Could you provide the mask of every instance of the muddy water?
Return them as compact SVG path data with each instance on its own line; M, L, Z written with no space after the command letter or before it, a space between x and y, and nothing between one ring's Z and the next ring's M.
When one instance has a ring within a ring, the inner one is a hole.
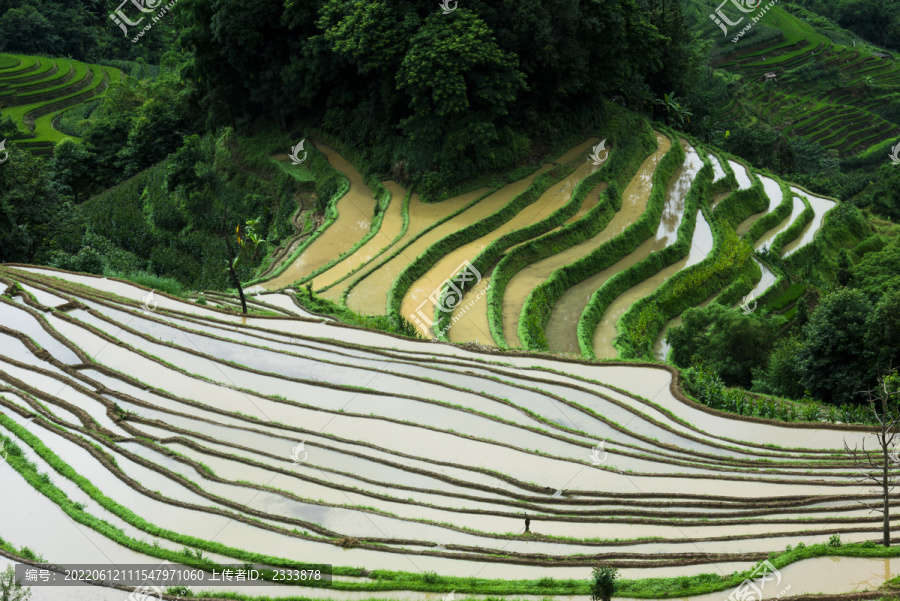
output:
M488 188L481 188L437 203L423 203L418 193L412 195L409 204L409 224L406 233L395 248L401 247L430 226L451 214L463 208L488 192ZM397 273L405 267L405 263L396 263L392 261L365 278L366 287L356 286L349 296L348 302L355 303L361 302L366 303L374 297L378 297L378 306L383 314L387 292ZM323 291L320 295L335 302L339 302L344 290L356 279L355 275ZM459 228L463 227L464 219L453 219Z
M770 247L777 235L786 230L802 212L805 209L805 205L799 197L793 195L792 202L792 211L790 215L780 223L763 234L758 241L754 244L754 248L758 250L763 247Z
M564 364L544 358L509 356L502 361L523 368L534 366L565 371L627 390L651 400L672 411L702 429L729 438L776 446L843 449L843 438L848 438L850 444L860 444L863 436L820 429L791 429L724 418L693 409L674 397L670 389L672 376L660 369L568 363ZM329 339L380 349L400 348L425 362L432 356L454 358L476 363L486 360L492 362L496 359L453 345L439 345L384 336L374 332L338 327L328 323L315 323L278 320L278 327L285 332L321 338L323 342ZM99 278L68 274L61 274L65 279L93 284L101 289L112 288L118 293L130 298L139 298L144 291L133 286ZM182 310L197 309L202 315L215 315L220 321L231 324L237 320L231 316L220 315L192 304L172 299L160 300ZM105 343L92 340L81 333L69 330L66 334L91 353L101 350ZM273 321L249 317L252 326L272 327ZM218 402L226 391L219 389L210 391L209 398L215 398ZM46 274L50 272L39 268L27 268L23 270ZM255 414L248 404L238 409ZM556 377L548 372L534 372L546 377ZM60 322L58 326L64 329L70 327ZM197 398L207 398L201 391ZM607 389L607 394L619 394ZM74 311L76 317L84 312ZM48 316L51 322L55 322L55 318Z
M837 206L835 202L812 194L793 187L791 189L794 193L807 196L811 206L815 213L813 220L806 226L800 236L795 240L785 245L782 253L785 257L812 241L815 235L821 227L826 212Z
M348 274L354 269L370 261L391 245L402 229L403 222L402 213L406 192L400 185L392 181L381 182L391 194L390 204L385 212L380 228L377 233L365 244L348 257L312 280L315 291L329 285Z
M783 201L783 195L779 184L775 180L762 175L758 175L763 185L765 194L769 199L769 204L766 210L750 216L737 227L736 234L741 235L747 232L755 221L774 210Z
M484 219L507 204L530 185L537 176L551 169L554 164L547 164L529 176L506 186L481 200L477 204L424 235L406 248L396 257L377 271L360 282L348 296L347 306L359 313L369 315L377 315L386 313L387 293L399 273L430 246L451 233ZM474 192L469 194L469 202L481 195ZM428 212L422 212L423 220ZM424 209L423 203L418 204ZM425 293L430 294L433 289Z
M741 164L731 160L728 161L728 162L734 173L738 184L738 188L742 190L748 189L752 186L752 182L746 168Z
M670 388L672 382L670 373L661 368L636 368L632 366L602 366L586 364L569 364L564 368L567 372L625 390L645 398L672 412L701 430L731 439L785 448L796 448L843 449L844 439L849 445L860 444L866 436L858 432L851 433L831 430L811 428L788 428L764 424L757 424L738 419L713 415L685 404L674 396ZM511 358L511 362L518 366L541 365L536 360L525 358Z
M452 321L447 333L451 342L471 342L491 346L496 346L490 332L487 311L487 291L490 281L490 274L484 276L482 280L466 294L464 298L453 310Z
M665 362L671 346L665 339L667 332L672 328L682 325L682 315L679 315L674 318L663 328L654 345L653 349L654 357L661 362ZM718 291L712 295L701 303L698 307L702 308L707 306L718 295Z
M435 301L445 281L455 275L462 267L465 262L473 259L493 241L507 234L544 219L565 204L570 197L577 180L590 174L601 167L587 161L584 166L576 171L578 179L568 178L560 185L551 186L552 192L542 195L539 199L522 209L511 219L494 230L452 251L443 257L427 272L411 285L404 298L401 313L415 323L432 324L436 305ZM591 138L568 152L556 162L561 165L575 160L596 142L597 138ZM536 176L532 176L523 181L529 181L516 194L524 191ZM424 334L431 338L435 336L430 329ZM506 200L511 201L514 195L509 195Z
M213 318L234 323L240 323L245 319L241 316L220 313L185 299L171 298L156 294L149 298L150 292L129 283L88 275L49 271L35 267L18 267L16 268L6 268L14 278L17 271L27 272L50 278L54 278L86 286L98 290L111 293L126 299L130 299L139 303L146 299L156 305L158 309L176 310L191 314ZM68 291L66 293L76 297L81 296Z
M716 195L711 202L711 208L715 209L718 204L730 195L727 192Z
M608 182L602 182L589 192L585 197L581 206L576 214L565 223L565 225L579 220L584 216L599 203L600 194L608 188Z
M454 342L465 342L477 340L481 343L495 346L488 325L486 290L488 278L484 278L478 285L468 292L453 311L454 322L448 332L450 339ZM569 202L572 195L580 182L599 168L590 161L585 161L569 176L546 190L535 203L524 210L501 230L512 231L516 228L540 221ZM584 202L579 212L587 212ZM503 234L499 229L494 239ZM593 193L586 196L598 197ZM594 190L598 195L600 190Z
M698 212L693 241L687 256L626 291L612 302L594 333L593 346L597 358L614 358L617 352L611 343L617 334L616 322L633 303L654 291L667 279L681 270L692 266L704 260L712 249L713 245L712 232L702 213Z
M263 285L270 290L281 288L308 275L348 250L359 240L369 232L376 204L372 191L365 183L361 175L350 163L331 148L317 143L315 147L324 154L330 165L350 179L350 187L347 193L337 202L338 218L280 275L268 281ZM392 205L398 199L391 198Z
M615 274L641 261L652 252L657 252L672 244L677 237L677 230L682 220L685 198L695 175L704 166L700 156L691 148L687 146L685 162L675 173L667 186L664 206L660 223L655 235L650 237L635 250L613 265L579 283L568 290L554 306L546 330L546 334L550 350L563 353L580 354L580 349L577 338L577 324L593 293L606 281Z
M503 299L502 311L503 329L507 344L511 347L520 347L517 330L519 317L528 294L556 270L578 259L618 235L636 220L644 211L651 191L653 176L659 162L672 146L669 138L657 132L656 137L658 146L656 151L644 160L636 175L629 183L622 195L622 206L604 230L582 243L567 250L532 264L520 271L508 282Z

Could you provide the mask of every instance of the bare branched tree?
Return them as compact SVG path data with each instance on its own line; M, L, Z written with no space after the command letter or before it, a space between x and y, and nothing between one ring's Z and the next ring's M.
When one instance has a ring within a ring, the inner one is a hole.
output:
M873 512L883 513L883 545L889 548L891 539L890 532L889 500L891 493L896 485L896 475L891 473L891 466L898 461L898 451L897 444L900 440L900 410L898 410L898 385L900 379L893 370L887 376L880 378L875 390L868 391L868 399L869 409L877 425L876 438L879 448L873 452L866 451L864 439L861 449L856 446L851 450L845 439L844 446L846 451L851 457L858 472L857 482L871 484L877 487L873 492L880 490L882 501L881 507L860 501Z

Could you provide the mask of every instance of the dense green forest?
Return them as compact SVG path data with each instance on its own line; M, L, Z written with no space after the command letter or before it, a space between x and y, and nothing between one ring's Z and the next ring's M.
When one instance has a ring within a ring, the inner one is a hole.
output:
M141 14L132 6L99 1L0 0L0 53L78 60L119 70L123 76L98 97L58 116L55 127L64 134L49 156L36 156L25 147L30 134L0 101L0 134L13 158L0 166L0 262L39 263L71 270L125 277L174 291L230 288L229 264L247 281L271 262L274 249L294 231L290 217L299 209L322 216L342 182L314 147L300 178L267 158L311 136L333 141L366 177L392 179L434 201L474 187L487 176L539 163L550 149L584 140L621 107L675 128L810 189L843 201L841 217L863 242L807 259L802 268L784 267L792 285L768 310L749 315L719 307L688 310L682 327L672 331L673 361L697 379L710 368L725 384L791 398L808 396L827 401L856 401L887 367L900 361L900 248L894 224L900 217L900 171L880 152L848 153L808 139L758 115L727 122L723 116L739 95L769 98L726 67L730 49L708 16L718 3L696 0L551 0L540 2L466 0L446 15L429 3L341 0L284 1L180 0L140 38L141 25L121 26L111 16L119 8L136 20ZM895 49L900 31L900 2L798 0L782 3L787 11L836 43ZM886 123L900 126L900 92L895 84L869 84L859 101ZM800 67L784 75L784 81L830 89L846 84L834 71ZM249 229L259 241L236 261L231 234ZM784 34L773 24L759 24L745 40L775 40Z

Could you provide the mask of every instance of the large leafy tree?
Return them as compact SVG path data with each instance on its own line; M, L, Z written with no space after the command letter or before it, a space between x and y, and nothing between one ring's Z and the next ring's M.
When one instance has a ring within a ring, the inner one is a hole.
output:
M715 304L706 308L692 308L684 313L682 324L671 329L667 335L667 340L672 346L672 359L679 367L688 367L698 360L714 370L729 385L739 385L750 388L754 371L765 367L775 337L774 322Z
M680 14L676 11L648 13L643 0L470 0L445 16L436 5L395 0L262 0L251 5L235 0L182 0L178 10L184 45L193 52L193 64L185 72L198 88L197 104L208 114L210 124L248 125L259 117L280 119L285 126L298 119L332 133L351 146L365 150L374 170L410 176L421 188L433 190L467 178L477 172L507 168L521 161L538 139L544 145L594 128L603 119L603 97L635 90L648 97L647 78L666 66ZM671 33L662 35L654 19ZM675 66L676 73L689 73Z
M843 288L825 296L810 317L810 321L804 328L805 341L798 355L798 362L802 384L816 398L838 402L862 400L869 383L869 376L875 353L866 341L873 305L862 291Z
M402 120L400 125L420 162L419 168L433 171L458 168L461 160L475 166L496 150L496 142L501 138L497 123L505 116L517 92L525 86L525 78L517 69L517 60L514 55L500 49L486 24L472 12L461 9L447 17L440 14L429 17L410 42L410 46L396 75L397 87L408 94L412 115Z

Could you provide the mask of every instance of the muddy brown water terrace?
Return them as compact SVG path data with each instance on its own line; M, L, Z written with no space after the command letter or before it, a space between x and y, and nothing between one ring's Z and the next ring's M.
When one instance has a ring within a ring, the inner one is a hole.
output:
M547 279L556 270L584 256L621 233L638 218L645 210L652 186L653 175L659 162L672 146L668 137L656 131L657 149L644 160L637 173L622 193L622 206L614 216L605 229L588 240L567 250L527 266L514 275L508 283L502 302L503 333L509 347L521 347L517 330L521 312L529 293L538 285Z

